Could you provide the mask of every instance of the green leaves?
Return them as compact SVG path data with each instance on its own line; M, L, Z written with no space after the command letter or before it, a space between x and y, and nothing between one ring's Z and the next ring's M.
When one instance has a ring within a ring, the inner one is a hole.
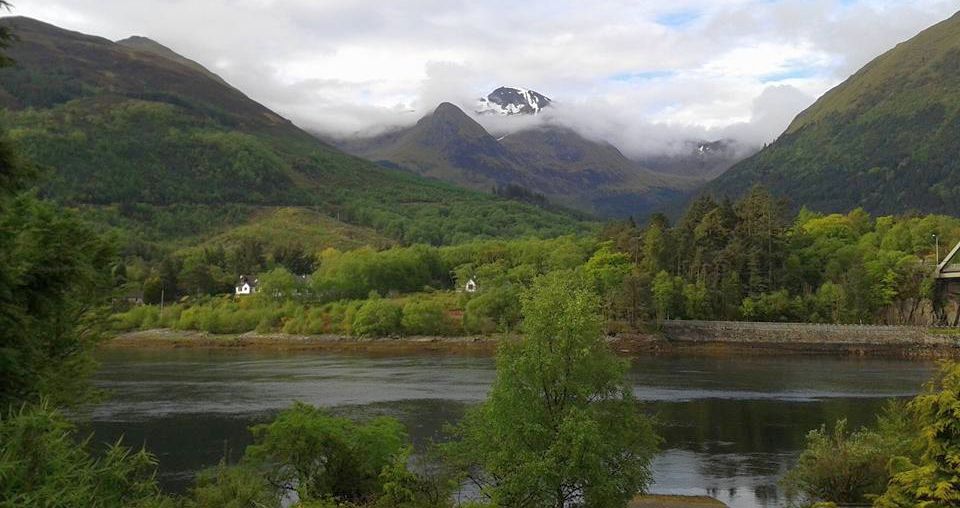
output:
M497 361L497 376L486 403L469 411L456 433L459 440L446 446L447 454L474 480L482 485L482 491L496 506L555 507L576 499L588 506L607 507L622 506L650 482L649 462L658 442L648 419L641 414L625 380L626 364L614 356L601 337L600 301L588 284L569 270L542 276L521 296L525 339L500 345Z
M925 392L911 401L908 407L917 422L920 434L915 439L921 452L918 461L905 457L899 457L890 464L892 476L888 489L874 504L880 508L892 508L953 506L960 503L960 364L949 363L943 365L938 378L927 385Z
M278 415L273 422L252 427L255 443L247 448L244 460L257 465L265 472L269 481L278 488L295 491L302 501L332 499L342 502L366 502L374 499L381 489L381 472L394 464L398 456L404 453L406 436L399 422L391 418L376 418L364 424L358 424L344 418L333 417L320 409L298 402Z
M164 502L154 477L156 466L155 458L143 450L134 451L117 443L107 448L101 456L90 453L88 441L78 443L74 426L61 414L45 403L4 414L0 420L0 493L0 507L40 506L54 508L90 507L95 508L158 506Z

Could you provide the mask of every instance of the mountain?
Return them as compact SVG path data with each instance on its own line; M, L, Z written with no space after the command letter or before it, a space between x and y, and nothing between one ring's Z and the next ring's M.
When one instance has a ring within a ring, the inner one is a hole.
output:
M499 184L525 181L525 177L515 158L479 124L454 105L449 103L442 103L430 114L419 120L414 126L345 147L358 151L361 156L425 176L480 190L487 190Z
M737 146L733 140L722 139L713 141L699 140L688 140L682 144L682 148L677 152L643 157L637 160L643 167L663 173L712 179L724 172L742 159Z
M229 84L218 75L212 72L197 62L184 57L163 45L146 37L138 36L132 36L122 40L116 41L118 45L124 46L141 51L152 53L170 60L184 65L218 82L223 85L229 86Z
M537 114L550 105L552 101L547 97L535 91L521 88L509 87L499 87L484 98L480 98L478 113L490 113L504 115L514 115Z
M24 17L0 18L20 39L8 50L17 66L0 70L0 122L19 151L47 176L41 192L79 210L106 227L118 229L131 246L145 241L160 247L202 239L264 216L272 209L304 207L355 227L369 228L400 242L449 243L485 236L557 235L581 230L586 226L573 217L387 169L347 154L323 142L247 96L205 68L150 40L138 38L116 42L67 30Z
M543 195L554 204L605 217L639 216L655 211L665 203L683 198L698 182L693 179L655 173L640 167L608 143L590 140L565 127L546 125L516 132L496 140L477 122L455 105L444 103L413 126L372 138L346 141L339 145L348 151L390 167L479 190L513 187L525 189L527 193Z
M737 195L756 183L762 183L776 193L789 197L795 204L825 211L841 211L860 206L873 213L884 214L914 211L960 214L960 17L958 13L876 58L844 82L828 92L798 116L778 139L757 154L736 165L708 186L708 192Z

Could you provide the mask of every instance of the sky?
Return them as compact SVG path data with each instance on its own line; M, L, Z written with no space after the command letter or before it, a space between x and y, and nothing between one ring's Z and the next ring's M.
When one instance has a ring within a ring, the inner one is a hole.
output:
M551 1L439 0L15 0L12 14L29 16L66 28L116 40L133 35L147 36L210 68L246 94L310 130L331 137L368 135L411 124L446 100L472 111L477 99L501 85L527 87L555 100L553 111L536 119L477 117L497 136L541 121L569 125L589 137L612 142L630 157L680 150L686 140L732 138L747 147L773 141L799 112L876 56L959 10L958 0L555 0Z

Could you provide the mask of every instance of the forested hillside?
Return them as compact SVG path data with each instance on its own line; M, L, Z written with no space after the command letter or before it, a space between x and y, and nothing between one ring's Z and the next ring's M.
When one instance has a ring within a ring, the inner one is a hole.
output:
M206 69L142 38L118 43L65 30L27 18L4 18L1 23L19 35L9 52L17 65L0 71L0 100L6 107L0 120L17 148L44 173L42 193L84 211L99 222L119 228L119 235L155 245L178 245L243 223L264 213L264 208L306 207L329 218L330 232L345 230L334 221L372 229L367 235L385 236L399 242L445 244L481 237L546 236L582 231L584 226L569 216L385 169L328 146L249 98Z
M736 165L707 187L714 194L740 195L756 183L763 183L775 193L789 197L795 207L804 205L822 211L844 211L860 206L873 213L899 213L914 211L960 214L960 47L960 13L928 29L877 58L799 115L779 139L756 155Z
M795 215L762 188L755 188L739 202L698 199L675 226L659 215L642 228L631 221L611 223L598 236L569 236L547 240L487 240L446 247L419 246L372 249L325 250L312 264L293 251L276 260L226 254L213 248L187 256L180 265L166 267L147 283L147 302L160 302L159 286L174 287L191 297L161 314L156 306L141 306L119 315L118 329L165 327L221 333L240 333L250 331L367 336L480 334L516 331L521 324L519 297L541 275L561 273L586 282L600 297L607 332L634 331L666 319L733 320L834 323L933 324L939 319L932 306L935 288L931 276L935 259L933 234L939 235L945 246L960 239L960 220L948 216L872 217L860 208L845 214L824 215L804 210ZM248 267L260 274L258 293L250 298L221 297L197 275L252 261ZM469 279L478 284L476 293L463 291ZM312 271L308 278L293 276Z

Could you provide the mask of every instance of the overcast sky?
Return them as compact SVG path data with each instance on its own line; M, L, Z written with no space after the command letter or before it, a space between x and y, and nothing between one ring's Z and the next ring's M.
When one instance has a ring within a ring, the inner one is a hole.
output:
M255 99L306 127L333 136L367 133L413 122L444 100L471 107L475 99L500 85L524 86L541 92L558 102L551 118L594 136L610 140L630 155L666 150L680 139L732 137L751 144L773 140L800 110L876 56L927 27L952 15L960 6L958 0L584 0L578 1L420 0L14 0L14 14L29 16L63 27L116 40L135 34L149 37L210 68ZM485 126L496 132L513 130L524 121L485 119Z

